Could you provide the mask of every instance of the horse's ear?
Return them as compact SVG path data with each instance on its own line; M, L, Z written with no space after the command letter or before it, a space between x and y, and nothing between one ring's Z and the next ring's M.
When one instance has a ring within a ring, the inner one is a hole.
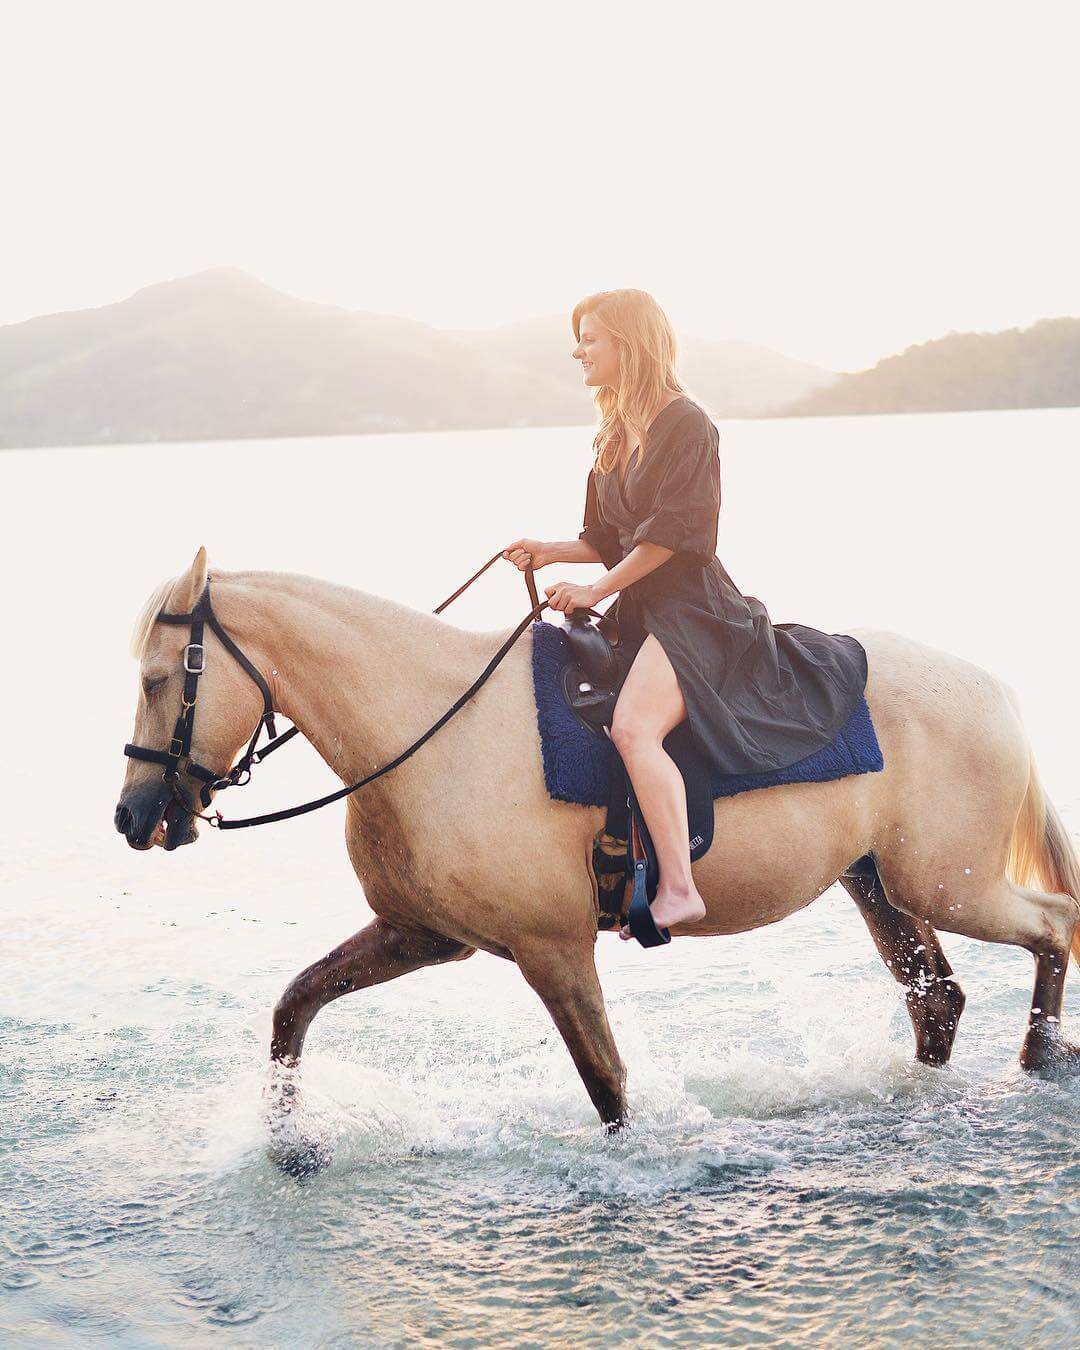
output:
M207 579L207 556L205 547L200 547L189 569L177 579L169 599L167 609L173 613L190 613L201 596L205 588Z

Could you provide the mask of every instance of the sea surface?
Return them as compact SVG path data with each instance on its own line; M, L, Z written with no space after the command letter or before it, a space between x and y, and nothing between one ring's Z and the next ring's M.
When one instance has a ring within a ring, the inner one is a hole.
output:
M334 1150L329 1168L300 1183L268 1160L261 1108L272 1006L291 978L371 917L342 849L342 807L262 830L210 835L173 854L131 852L111 827L137 695L128 631L146 595L206 545L213 565L322 575L429 611L495 551L518 535L573 539L580 527L592 431L585 427L0 453L0 570L0 1343L6 1346L540 1346L570 1344L1077 1345L1080 1330L1080 1084L1031 1079L1017 1067L1033 973L1026 953L943 937L969 1001L950 1067L916 1065L902 998L840 886L785 923L739 937L679 941L655 953L602 936L597 960L628 1077L634 1127L607 1138L542 1007L511 965L483 955L342 999L320 1013L308 1038L303 1071L310 1128ZM1080 829L1079 409L888 417L720 422L723 492L718 551L739 588L764 600L775 622L896 629L980 663L1017 689L1045 784L1074 833ZM268 762L241 800L245 813L288 805L337 784L302 742ZM529 608L520 575L500 561L445 614L449 621L484 632L511 628ZM1066 991L1066 1027L1080 1040L1080 977ZM540 579L589 579L597 569L553 566Z

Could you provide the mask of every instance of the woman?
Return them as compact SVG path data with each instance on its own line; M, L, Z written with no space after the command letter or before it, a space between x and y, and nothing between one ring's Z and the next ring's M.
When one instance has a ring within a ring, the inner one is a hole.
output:
M785 767L819 750L834 738L865 692L866 654L858 640L794 624L773 625L761 601L741 594L715 554L720 496L717 428L675 377L676 341L667 317L646 291L623 289L591 295L574 307L572 326L585 385L595 388L602 423L593 443L597 455L587 481L584 526L576 541L515 540L502 553L521 570L559 562L602 562L608 571L592 586L560 581L544 589L552 608L564 612L597 605L617 590L619 597L602 622L615 621L620 646L634 656L618 697L611 730L655 846L661 876L651 913L658 928L697 923L706 911L691 874L685 792L681 775L661 742L685 718L714 775L741 774Z

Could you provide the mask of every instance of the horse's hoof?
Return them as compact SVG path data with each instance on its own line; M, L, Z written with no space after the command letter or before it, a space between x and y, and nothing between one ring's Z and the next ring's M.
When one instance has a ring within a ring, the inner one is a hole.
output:
M325 1142L315 1139L299 1139L287 1143L283 1141L279 1144L272 1145L269 1151L271 1159L281 1172L297 1180L304 1180L314 1176L325 1170L333 1160L333 1151Z
M274 1063L262 1088L262 1097L265 1104L264 1121L273 1138L283 1141L297 1138L297 1119L304 1111L304 1102L300 1086L299 1075L295 1068L287 1068Z
M1021 1066L1026 1070L1054 1076L1068 1077L1080 1075L1080 1048L1066 1041L1055 1025L1040 1020L1032 1023L1029 1027L1020 1056Z
M916 1058L921 1062L935 1066L941 1066L947 1063L951 1055L959 1020L964 1010L966 999L959 985L951 978L944 978L927 989L908 992L907 1002L912 1022L916 1032Z

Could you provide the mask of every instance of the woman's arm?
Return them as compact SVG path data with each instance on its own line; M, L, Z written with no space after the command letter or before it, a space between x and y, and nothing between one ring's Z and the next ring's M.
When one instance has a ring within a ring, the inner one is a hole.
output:
M581 606L592 607L611 594L626 588L661 566L677 551L699 557L704 564L714 555L719 504L719 463L714 433L703 429L668 453L650 514L639 522L632 537L630 552L593 584L587 587L563 582L544 588L553 609L568 611ZM594 474L590 474L586 513L586 535L596 529L599 519L596 509Z
M547 562L591 563L602 561L600 553L589 543L580 539L550 542L546 545L545 558Z
M559 582L545 588L545 593L553 609L566 612L580 607L593 608L608 596L638 580L666 562L673 554L673 550L650 542L642 542L634 547L630 553L595 583L585 586L564 582Z
M597 581L586 587L562 581L544 589L553 609L569 612L578 607L594 608L602 600L638 580L666 562L674 550L649 540L641 540ZM607 559L620 553L617 531L604 523L600 515L594 469L588 476L584 525L577 541L566 541L550 546L558 551L551 556L553 561L600 561L607 565Z
M649 542L643 541L635 546L617 565L591 585L598 602L630 585L655 570L673 556L674 550Z
M512 542L503 551L502 556L512 562L522 571L531 568L537 570L553 562L567 562L588 563L602 561L600 553L590 544L582 540L548 542L526 538L522 538Z

